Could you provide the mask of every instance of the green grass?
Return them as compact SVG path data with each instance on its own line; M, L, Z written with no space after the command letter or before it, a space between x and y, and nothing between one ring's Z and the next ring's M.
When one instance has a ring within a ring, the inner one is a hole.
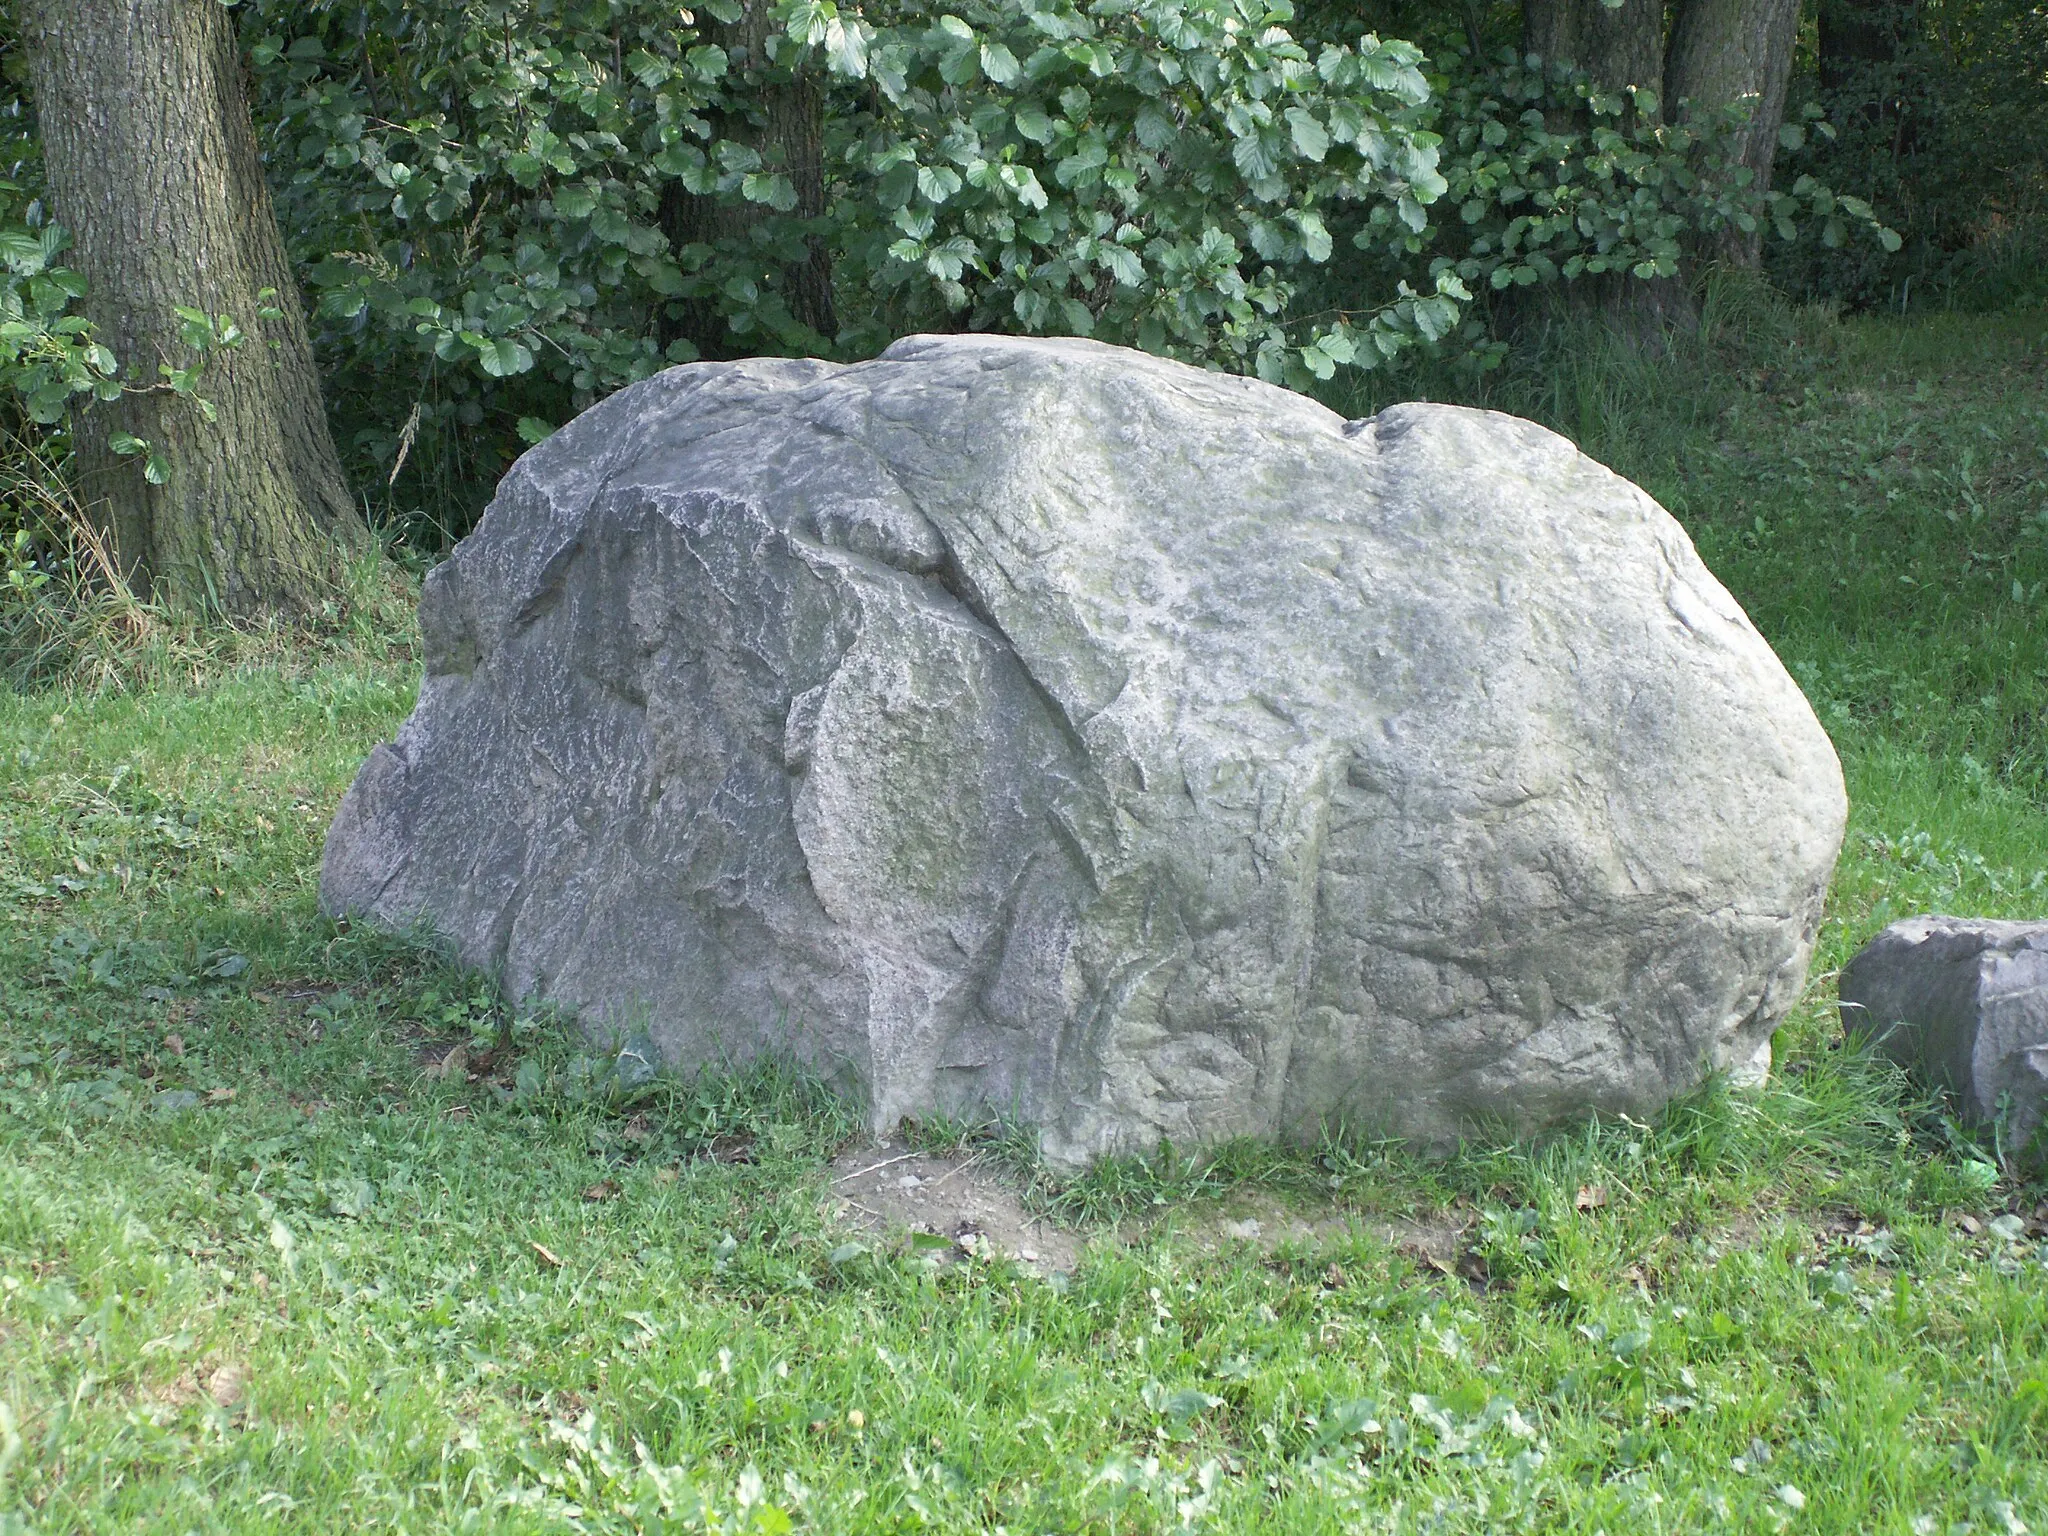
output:
M157 669L143 687L0 698L0 1531L490 1530L1487 1531L1989 1532L2048 1527L2048 1251L2032 1218L2042 1191L1998 1170L1884 1067L1837 1042L1830 973L1885 920L1923 908L2041 916L2048 835L2044 324L2040 314L1842 327L1761 307L1718 317L1698 351L1654 367L1560 342L1485 395L1559 424L1670 504L1809 690L1842 750L1855 810L1812 988L1780 1038L1779 1077L1756 1097L1709 1090L1663 1116L1427 1164L1367 1143L1110 1164L1064 1186L1018 1166L1035 1200L1098 1237L1068 1283L981 1258L946 1266L849 1238L822 1215L827 1160L853 1132L844 1108L790 1074L626 1086L545 1021L514 1019L425 948L319 920L312 891L324 823L359 758L409 707L415 663L370 645ZM1204 1214L1250 1197L1376 1217L1451 1211L1470 1231L1449 1271L1366 1235L1268 1254L1196 1240ZM425 1065L466 1039L477 1081Z

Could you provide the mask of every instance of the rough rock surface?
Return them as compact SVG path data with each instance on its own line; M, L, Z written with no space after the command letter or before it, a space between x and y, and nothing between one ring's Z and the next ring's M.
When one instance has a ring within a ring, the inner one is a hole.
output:
M1969 1117L1988 1124L2007 1106L2007 1129L2016 1144L2025 1142L2039 1123L2048 1094L2048 922L2016 922L1929 915L1893 922L1844 967L1838 986L1845 1029L1874 1039L1883 1052L1925 1080L1952 1091Z
M676 1064L790 1053L866 1092L878 1129L907 1114L988 1112L1036 1125L1052 1159L1348 1123L1438 1146L1479 1126L1522 1131L1591 1109L1645 1113L1715 1070L1752 1066L1801 983L1846 810L1837 759L1796 686L1669 516L1638 490L1537 426L1497 414L1417 404L1349 424L1304 397L1089 342L915 337L862 366L774 360L674 368L591 409L514 466L481 526L429 580L421 607L427 670L415 715L362 769L329 834L322 902L394 925L428 919L509 991L570 1004L597 1030L646 1032Z

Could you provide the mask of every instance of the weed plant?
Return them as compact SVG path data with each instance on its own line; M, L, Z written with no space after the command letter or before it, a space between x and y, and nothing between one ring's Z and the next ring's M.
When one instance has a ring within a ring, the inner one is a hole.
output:
M984 1145L1041 1206L1093 1240L1075 1275L1051 1280L986 1255L945 1262L850 1233L827 1216L828 1159L856 1133L848 1108L787 1069L642 1080L550 1020L521 1016L422 942L324 922L313 901L322 832L363 752L393 731L414 697L409 641L285 648L238 638L188 664L0 698L0 1531L1352 1532L2014 1532L2048 1526L2048 1263L2040 1188L1885 1066L1839 1039L1832 973L1882 922L1921 909L2043 916L2048 777L2044 762L2044 317L1837 323L1722 286L1700 337L1659 363L1616 354L1566 328L1467 397L1545 418L1666 501L1794 669L1841 747L1854 811L1812 985L1780 1037L1776 1076L1758 1093L1712 1085L1649 1124L1602 1120L1534 1144L1476 1146L1436 1164L1359 1137L1107 1163L1074 1182L1045 1175L1017 1136ZM1268 1250L1227 1239L1222 1217L1278 1206L1325 1218L1321 1236ZM919 1139L954 1146L981 1133L933 1125Z
M84 513L66 480L67 461L52 457L53 436L0 430L0 685L16 690L106 692L196 687L237 668L252 666L298 670L312 659L346 655L408 659L416 655L409 617L416 590L408 569L416 560L401 546L367 555L343 572L343 580L311 622L231 621L224 616L174 612L134 592L109 550L103 531Z

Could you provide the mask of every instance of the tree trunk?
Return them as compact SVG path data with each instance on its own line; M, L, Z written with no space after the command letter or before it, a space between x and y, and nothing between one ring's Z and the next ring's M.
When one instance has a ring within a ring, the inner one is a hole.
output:
M75 238L74 263L90 284L85 311L134 384L155 384L159 362L191 362L173 306L231 317L247 335L243 346L215 352L197 391L215 407L210 423L191 399L157 388L81 411L74 434L81 493L104 520L119 559L138 585L175 604L236 614L313 611L332 590L346 555L368 547L326 420L308 333L263 176L246 97L232 16L217 0L23 0L21 22L29 51L47 174L56 213ZM147 440L169 468L163 485L150 485L137 458L114 454L110 443L123 433Z
M1744 101L1750 105L1749 120L1737 148L1739 161L1753 172L1758 191L1768 190L1788 91L1799 18L1799 0L1683 0L1674 25L1665 69L1666 97L1673 105L1686 101L1695 111L1711 111ZM1761 228L1748 235L1731 229L1721 239L1714 254L1731 263L1752 268L1760 264Z
M1523 0L1524 53L1537 55L1546 64L1583 68L1603 89L1619 93L1632 86L1658 92L1663 82L1664 0L1625 0L1613 9L1596 0ZM1698 321L1689 292L1681 279L1639 279L1625 272L1585 276L1566 287L1562 302L1568 313L1596 315L1641 351L1663 352L1672 329L1690 330ZM1591 125L1580 115L1554 108L1549 115L1553 132L1584 131ZM1535 303L1547 311L1551 301L1539 298Z
M727 139L755 148L768 165L789 175L797 197L793 217L816 220L826 212L823 163L824 93L811 75L775 67L766 57L766 45L777 24L770 0L745 0L740 20L728 24L701 17L704 40L725 48L733 73L754 76L749 114L711 112L712 140ZM660 221L678 250L693 244L720 246L746 241L764 218L762 206L689 193L673 182L664 196ZM837 334L830 252L813 236L799 259L779 261L761 252L761 276L782 295L794 319L828 342ZM697 299L686 304L684 316L663 339L687 338L705 358L732 356L735 338L713 302Z
M1547 64L1568 64L1583 69L1606 89L1619 91L1632 86L1659 90L1663 79L1663 0L1626 0L1613 10L1596 0L1525 0L1523 19L1524 54L1535 54Z

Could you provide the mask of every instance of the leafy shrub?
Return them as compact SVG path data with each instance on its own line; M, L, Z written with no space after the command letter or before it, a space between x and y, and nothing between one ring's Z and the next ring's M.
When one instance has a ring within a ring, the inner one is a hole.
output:
M1261 0L1042 0L1020 7L975 0L934 21L919 7L880 5L842 16L828 0L788 0L759 46L729 46L739 6L712 0L702 23L672 6L552 0L521 11L261 0L247 8L288 236L309 265L359 468L392 482L409 452L420 492L480 487L510 453L598 395L701 351L692 330L717 350L861 356L914 328L1089 334L1301 384L1346 363L1369 365L1456 323L1457 278L1413 290L1396 281L1358 308L1300 323L1289 310L1298 272L1330 256L1329 210L1348 202L1384 203L1411 230L1442 190L1416 49L1370 36L1306 49ZM761 124L762 103L799 86L825 97L817 123L821 195L804 208L790 144ZM787 272L828 251L842 324L823 336L791 300ZM677 210L692 198L738 211L716 239L695 238ZM417 406L396 423L391 408L400 378Z
M1788 171L1863 190L1901 231L1905 246L1896 258L1861 245L1830 246L1810 233L1773 254L1772 276L1801 298L1838 300L1855 309L1952 302L1984 309L2042 296L2044 215L2048 215L2048 17L2022 0L1892 0L1850 7L1832 0L1823 6L1818 67L1795 81L1795 101L1825 114L1837 133L1796 146L1785 160Z
M1672 122L1652 91L1607 92L1581 71L1540 71L1509 49L1477 66L1467 54L1449 53L1422 119L1442 140L1440 165L1447 189L1439 214L1420 230L1403 229L1380 208L1371 209L1353 238L1360 255L1331 273L1336 287L1368 286L1423 267L1434 277L1454 275L1480 297L1604 282L1610 295L1618 283L1676 279L1686 258L1728 233L1763 234L1767 246L1809 237L1829 248L1896 249L1900 238L1880 222L1869 202L1799 173L1763 190L1737 156L1747 109L1684 113ZM1490 368L1505 354L1496 315L1482 307L1468 310L1454 339L1434 355ZM1783 129L1782 142L1798 145L1832 131L1813 111Z

